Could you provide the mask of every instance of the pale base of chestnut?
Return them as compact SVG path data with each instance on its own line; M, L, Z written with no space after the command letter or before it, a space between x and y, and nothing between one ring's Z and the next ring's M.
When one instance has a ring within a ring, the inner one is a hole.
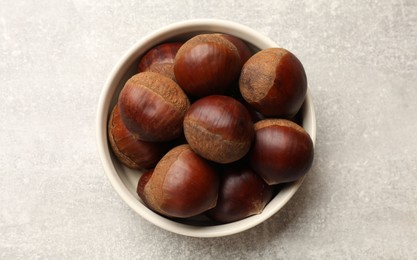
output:
M136 193L136 187L141 173L124 167L112 154L107 138L107 124L109 115L126 80L136 73L138 59L150 48L162 42L184 40L201 33L216 32L231 34L240 38L248 43L253 50L275 47L282 47L255 31L242 25L227 21L208 19L200 19L177 23L163 28L143 38L130 49L121 59L110 74L101 94L97 111L96 129L98 148L105 172L114 188L120 196L134 211L147 220L163 229L176 233L188 236L201 237L219 237L239 233L255 226L268 219L282 208L291 198L303 182L304 177L294 182L286 184L265 208L261 214L255 215L236 222L225 224L216 224L204 217L198 216L194 218L175 221L156 214L145 206ZM316 136L316 119L310 91L307 89L307 96L302 108L303 127L310 135L314 144Z

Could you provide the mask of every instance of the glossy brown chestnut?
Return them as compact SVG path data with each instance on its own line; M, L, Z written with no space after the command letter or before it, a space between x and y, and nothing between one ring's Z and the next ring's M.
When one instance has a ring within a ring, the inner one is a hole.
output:
M239 76L241 68L241 60L239 52L235 45L219 34L200 34L186 41L178 51L174 63L174 73L177 81L187 94L193 97L201 97L214 94L222 94L226 92L229 87Z
M254 135L254 129L252 121L248 111L240 102L230 97L218 95L212 95L200 99L193 103L187 112L184 119L184 132L186 139L193 150L201 156L209 160L220 163L228 163L239 160L248 152L252 143Z
M152 72L143 72L135 75L127 81L119 96L118 105L121 117L127 129L138 138L145 141L156 142L170 141L180 136L182 132L182 123L185 113L190 105L188 98L179 86L172 80L158 73Z
M138 195L147 206L148 203L144 194L144 189L146 185L151 177L153 173L154 169L152 169L142 174L138 181L137 189L137 193Z
M141 187L145 203L153 210L163 215L170 217L186 218L202 213L216 205L218 195L219 181L218 175L210 162L200 157L191 150L189 146L185 144L176 147L169 151L160 161L156 166L151 176L148 180L144 180Z
M312 165L314 154L314 149L312 140L307 132L300 126L291 121L283 119L266 119L255 123L255 129L256 133L254 143L249 154L250 166L270 185L294 181L305 175Z
M108 128L108 135L111 147L116 157L126 166L133 169L146 169L154 167L156 164L169 149L172 146L168 143L157 143L142 141L133 136L124 125L120 117L120 116L117 104L112 111L109 119Z
M289 118L294 116L299 110L304 101L307 89L307 78L303 66L296 56L284 49L280 48L270 48L262 50L251 57L244 65L241 72L239 85L241 93L245 100L265 116L270 117Z
M175 78L173 70L173 65L176 54L178 50L182 45L184 43L178 42L172 42L170 43L164 43L156 46L150 49L140 60L138 67L138 72L150 71L162 74L166 76L175 81Z
M220 175L220 188L216 207L208 211L207 215L212 219L219 222L226 223L240 220L253 215L261 213L266 205L273 198L273 190L272 186L267 185L266 182L249 167L245 165L230 164L226 167Z
M232 35L226 34L220 34L220 36L226 39L234 45L237 49L239 53L240 61L240 67L242 68L244 64L253 54L253 53L250 49L246 43L239 38Z

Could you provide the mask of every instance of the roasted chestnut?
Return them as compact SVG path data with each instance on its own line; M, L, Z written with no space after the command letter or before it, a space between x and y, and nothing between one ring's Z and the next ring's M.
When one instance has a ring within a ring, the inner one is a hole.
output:
M270 185L294 181L305 175L310 168L312 164L314 156L314 149L312 140L309 135L302 127L291 121L283 119L267 119L259 121L255 125L255 141L249 153L250 166Z
M238 101L230 97L218 95L212 95L200 99L191 105L184 118L184 131L185 137L191 148L199 155L209 160L220 163L228 163L239 160L248 152L252 143L254 135L254 129L251 117L247 109Z

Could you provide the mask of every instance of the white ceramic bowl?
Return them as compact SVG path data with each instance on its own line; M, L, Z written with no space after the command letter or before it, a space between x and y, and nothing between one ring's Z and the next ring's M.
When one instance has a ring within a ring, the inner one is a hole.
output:
M173 24L156 31L138 41L121 59L110 74L99 99L97 115L97 139L99 153L106 173L115 190L130 207L142 217L159 227L172 232L184 235L198 237L217 237L229 235L244 231L257 225L269 218L283 207L290 199L298 189L302 182L303 178L295 182L287 184L282 189L265 208L262 213L239 221L227 224L214 224L203 218L196 218L180 222L169 219L155 213L145 206L136 193L136 186L141 173L122 166L112 154L107 137L107 123L111 110L116 103L119 94L127 79L136 73L138 61L143 54L152 47L162 42L187 39L197 34L209 32L216 32L230 34L238 37L245 41L255 50L278 46L277 44L254 30L239 24L227 21L207 19L185 21ZM303 109L303 126L315 143L316 129L315 115L310 93L308 90Z

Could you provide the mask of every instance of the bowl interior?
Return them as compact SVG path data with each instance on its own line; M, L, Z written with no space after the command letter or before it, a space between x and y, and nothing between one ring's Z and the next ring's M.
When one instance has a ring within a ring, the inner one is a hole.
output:
M113 155L107 139L107 122L112 109L117 102L118 96L126 81L137 72L137 66L141 56L154 46L164 42L184 41L198 34L215 32L231 34L244 40L254 52L264 48L276 47L277 44L253 30L244 26L230 22L215 20L192 20L167 26L144 38L130 49L115 67L109 77L101 95L98 109L97 122L97 136L100 155L106 172L113 186L125 202L140 215L157 226L176 233L191 236L208 237L228 235L243 231L260 223L276 213L293 195L302 183L302 179L283 185L273 200L269 203L261 214L250 217L243 220L227 224L217 224L202 216L197 216L193 218L184 220L175 220L166 218L155 213L145 206L136 193L136 186L142 173L123 166ZM306 99L301 110L302 118L302 125L315 142L315 116L310 94L308 90Z

